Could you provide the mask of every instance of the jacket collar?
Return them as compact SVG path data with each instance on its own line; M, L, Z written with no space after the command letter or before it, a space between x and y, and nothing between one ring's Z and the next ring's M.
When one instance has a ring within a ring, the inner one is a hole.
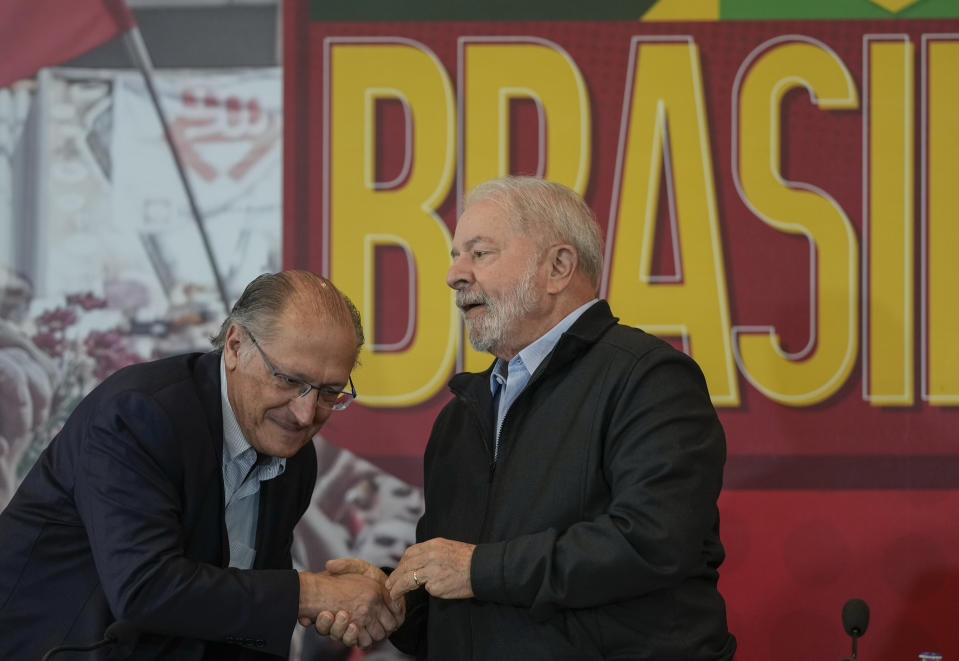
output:
M599 300L585 311L561 337L552 352L546 357L532 376L531 381L560 369L581 355L600 339L608 330L618 322L618 318L614 317L607 301ZM454 376L448 384L453 393L469 394L482 402L491 399L488 385L491 372L495 364L495 360L482 374L470 373L461 373Z
M219 365L222 351L216 350L200 355L194 365L194 379L202 410L206 416L206 420L218 463L222 461L223 444L220 379Z
M586 310L562 337L551 354L543 363L537 372L550 372L562 367L584 353L587 349L598 341L608 330L618 322L618 318L614 317L607 301L601 300Z

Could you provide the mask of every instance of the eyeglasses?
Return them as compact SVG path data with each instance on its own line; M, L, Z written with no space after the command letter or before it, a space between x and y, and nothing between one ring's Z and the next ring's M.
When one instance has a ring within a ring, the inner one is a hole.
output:
M339 411L347 408L357 394L350 375L349 380L350 392L342 391L329 386L317 386L295 377L277 371L265 354L250 331L243 326L253 345L258 351L273 377L277 389L291 394L293 398L301 398L307 396L311 391L316 390L318 395L316 404L323 408Z

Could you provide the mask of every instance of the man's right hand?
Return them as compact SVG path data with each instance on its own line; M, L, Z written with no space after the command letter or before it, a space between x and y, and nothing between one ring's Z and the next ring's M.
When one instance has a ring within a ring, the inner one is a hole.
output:
M355 644L364 649L385 638L403 622L403 609L392 601L379 576L373 577L371 572L347 572L338 574L303 572L299 573L300 581L299 621L305 625L314 624L320 633L328 634L335 628L341 635L336 637L347 644Z

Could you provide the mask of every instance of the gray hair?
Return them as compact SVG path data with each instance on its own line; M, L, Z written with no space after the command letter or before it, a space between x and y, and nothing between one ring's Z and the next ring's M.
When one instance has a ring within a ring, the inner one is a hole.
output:
M306 270L288 270L260 275L249 283L222 324L217 335L209 338L215 349L222 349L230 326L236 324L242 326L259 339L266 340L273 336L277 319L288 305L297 304L308 310L312 307L316 314L326 316L331 322L351 324L355 333L357 355L365 340L360 315L354 304L326 278Z
M572 245L577 250L579 267L598 290L603 268L603 250L599 227L592 211L580 195L563 185L534 176L508 176L481 183L472 190L465 201L464 209L481 201L490 201L500 205L508 215L510 225L514 230L536 238L539 246L544 251L553 243L558 241Z

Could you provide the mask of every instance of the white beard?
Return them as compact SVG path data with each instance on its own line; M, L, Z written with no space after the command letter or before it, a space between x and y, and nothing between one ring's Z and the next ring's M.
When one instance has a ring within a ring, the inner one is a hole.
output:
M472 293L462 290L457 292L457 304L461 306L466 303L480 303L487 307L486 313L475 319L465 318L470 343L476 351L495 353L495 349L509 344L510 332L517 322L532 313L537 301L537 292L535 286L538 265L533 261L516 288L497 300L492 299L483 292Z

